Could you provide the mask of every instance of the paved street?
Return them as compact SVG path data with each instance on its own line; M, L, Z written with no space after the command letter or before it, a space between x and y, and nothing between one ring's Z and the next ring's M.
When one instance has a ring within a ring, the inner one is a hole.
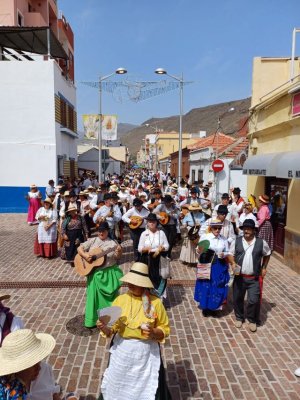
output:
M168 289L167 309L171 324L171 335L163 348L163 357L167 370L169 385L174 400L201 399L300 399L300 378L294 377L294 370L300 366L300 345L299 298L300 276L272 257L264 285L264 296L262 310L262 325L254 335L249 332L246 325L240 330L235 329L232 307L231 295L227 307L219 318L203 318L193 299L194 270L177 261L173 261L173 284ZM67 391L77 390L83 399L98 399L101 379L108 360L107 343L95 333L88 337L73 335L66 330L66 325L71 319L84 313L85 299L84 279L76 276L72 268L60 259L48 260L37 258L33 255L33 245L36 228L27 226L25 214L8 215L0 214L1 231L0 288L11 287L12 299L8 304L16 314L22 317L27 327L39 332L50 332L56 339L57 345L49 360L54 367L56 378ZM131 256L131 248L126 248L121 267L125 272L129 268Z

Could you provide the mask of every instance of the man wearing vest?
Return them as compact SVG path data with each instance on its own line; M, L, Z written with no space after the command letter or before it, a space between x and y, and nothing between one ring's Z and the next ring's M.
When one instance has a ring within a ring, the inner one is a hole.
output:
M234 309L236 320L235 326L240 329L245 321L244 306L244 299L247 291L247 300L246 317L249 322L249 328L251 332L255 332L259 321L260 303L261 297L262 281L266 274L266 269L271 255L271 251L267 243L263 240L255 236L255 222L250 219L246 219L242 226L244 235L239 237L232 243L230 251L234 256L235 264L233 268L235 275L233 286L233 297Z

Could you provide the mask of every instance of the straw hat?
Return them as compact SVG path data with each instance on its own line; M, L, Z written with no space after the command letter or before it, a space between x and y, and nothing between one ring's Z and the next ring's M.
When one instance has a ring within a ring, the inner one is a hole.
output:
M119 279L123 282L129 283L140 287L147 288L153 288L153 285L149 277L149 272L148 265L145 264L140 262L135 262L131 267L130 271L124 276Z
M66 196L70 196L70 192L69 191L65 191L63 195Z
M202 209L201 205L197 202L192 202L194 203L191 203L188 209L190 210L188 211L198 211L202 210Z
M33 188L37 188L37 185L35 184L31 184L30 186L31 190Z
M56 343L54 338L51 335L42 333L35 334L29 329L21 329L9 334L4 340L1 348L0 349L0 376L6 375L22 371L33 366L42 360L50 354L54 348Z
M51 206L53 204L50 198L48 196L44 201L44 203L49 203Z
M90 190L95 190L95 188L91 185L89 185L87 189Z
M211 219L210 223L209 221L209 226L213 227L218 226L223 226L223 222L218 219Z
M6 300L10 299L11 295L7 293L1 293L0 291L0 303L2 300Z
M85 191L80 191L79 194L79 196L83 196L87 197L88 195L88 193L83 192Z
M76 206L75 206L70 203L68 208L66 212L68 213L72 211L76 211L77 212L78 211Z
M118 190L118 186L114 184L110 186L110 191L113 192L117 192Z
M178 185L175 183L173 183L171 187L174 189L178 189Z
M270 201L269 196L265 195L261 195L260 197L259 195L259 200L265 204L268 204Z

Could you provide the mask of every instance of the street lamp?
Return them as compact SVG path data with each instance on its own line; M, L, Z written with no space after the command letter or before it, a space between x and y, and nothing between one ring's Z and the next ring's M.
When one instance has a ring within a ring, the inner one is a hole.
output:
M179 139L178 160L178 183L179 183L182 177L182 126L183 106L183 83L184 83L182 74L181 77L177 77L170 74L164 69L163 68L159 68L155 70L155 73L161 75L166 75L174 79L180 83L180 106L179 127Z
M99 150L99 178L98 176L99 182L101 182L103 173L102 170L102 82L114 75L117 74L121 75L127 73L127 70L124 68L118 68L112 73L108 75L101 77L99 77L99 116L100 120L99 125L98 146ZM104 179L105 181L105 177L104 175Z
M147 123L146 125L145 123L145 127L150 128L154 130L156 134L155 139L155 159L154 168L154 172L157 172L158 170L158 156L157 145L158 133L163 130L159 129L156 125L155 127Z

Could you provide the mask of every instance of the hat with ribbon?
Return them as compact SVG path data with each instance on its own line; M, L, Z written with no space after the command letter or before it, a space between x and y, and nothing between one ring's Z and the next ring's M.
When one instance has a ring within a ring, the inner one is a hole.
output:
M149 270L148 265L145 264L140 262L135 262L131 267L129 272L124 276L120 279L120 281L132 284L136 286L142 287L145 288L153 288L153 285L149 277Z
M267 204L271 201L270 200L269 196L265 195L261 195L260 197L259 195L259 200L264 203Z

